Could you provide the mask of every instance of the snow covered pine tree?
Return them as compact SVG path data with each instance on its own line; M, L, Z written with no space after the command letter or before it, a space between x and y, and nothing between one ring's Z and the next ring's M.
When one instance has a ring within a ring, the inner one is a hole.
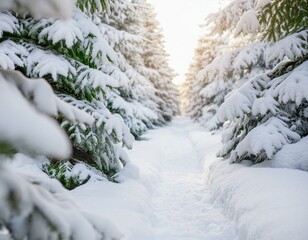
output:
M235 0L219 12L210 16L208 23L210 28L221 34L227 36L227 48L220 44L220 50L213 61L197 74L197 82L206 82L204 89L198 91L201 96L201 101L193 108L193 98L190 103L191 109L199 109L197 114L190 110L191 116L196 116L203 124L212 129L218 127L220 123L224 123L223 146L218 155L233 162L239 162L243 160L250 160L255 163L271 159L271 166L280 166L308 170L308 162L299 156L298 152L303 146L308 134L307 109L308 86L307 81L308 31L308 17L307 0L288 1L284 0L271 1L267 0ZM197 85L191 79L187 81L187 86L193 86ZM187 91L191 92L189 96L193 96L192 92L196 91L191 87L186 87ZM283 157L286 151L291 151L287 158ZM212 117L207 117L210 112ZM216 101L217 97L221 101Z
M144 40L141 34L142 30L141 19L136 11L136 7L132 2L125 0L120 0L115 2L111 6L111 14L105 13L103 16L104 25L100 29L106 39L116 52L118 60L118 66L121 71L117 71L112 74L113 78L118 78L121 83L118 93L113 93L109 99L109 107L112 111L120 114L136 139L138 139L146 132L148 128L152 128L158 121L158 107L155 101L155 89L149 80L136 70L144 67L144 62L141 55Z
M20 55L21 61L14 64L27 75L31 77L43 77L48 80L59 97L72 105L85 110L95 118L95 124L90 127L81 123L72 124L64 119L58 118L62 127L66 129L74 143L73 155L69 163L53 163L46 167L46 172L62 181L66 187L72 188L88 180L91 175L81 176L79 171L81 165L97 173L92 175L101 178L110 178L124 166L128 160L121 146L131 147L133 138L120 115L111 113L107 106L108 96L115 92L120 83L110 75L114 70L113 63L117 62L115 53L102 36L99 29L100 23L94 24L89 16L93 17L104 7L109 9L108 4L96 6L94 2L80 1L77 6L87 12L88 16L74 5L72 17L67 20L49 18L39 19L29 16L17 18L10 13L3 13L4 17L9 15L13 19L10 23L12 30L4 36L7 40L1 43L3 51L10 49ZM18 66L21 62L24 66Z
M23 54L27 54L27 48L12 42L6 34L20 33L15 26L20 23L13 14L18 13L23 14L27 13L37 18L47 16L69 18L74 3L68 0L62 1L55 0L51 1L21 1L16 0L8 2L0 2L1 16L1 53L0 86L1 90L0 101L0 109L1 113L0 128L0 226L5 228L14 239L38 239L42 240L53 239L119 239L121 234L107 221L84 211L69 198L64 188L57 182L50 180L46 181L38 177L23 176L11 170L5 165L5 161L9 161L9 157L18 157L26 161L27 156L45 155L53 158L62 159L68 158L71 153L71 144L66 135L51 116L59 116L70 121L91 126L94 122L94 118L85 112L74 107L57 97L48 83L43 79L27 79L20 72L6 69L15 69L15 64L20 68L25 67L22 60ZM6 12L12 9L12 13Z

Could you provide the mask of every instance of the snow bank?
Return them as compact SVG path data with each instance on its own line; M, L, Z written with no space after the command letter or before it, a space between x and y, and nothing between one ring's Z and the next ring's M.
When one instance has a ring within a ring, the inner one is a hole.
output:
M157 162L157 158L160 154L159 143L162 140L155 135L159 134L159 130L153 130L144 137L151 139L151 145L147 140L135 142L133 150L127 151L131 162L117 175L117 180L120 180L121 184L109 182L95 181L89 182L75 189L70 192L75 200L89 212L95 213L99 216L108 216L108 220L115 224L123 235L122 240L131 240L152 239L153 235L152 226L155 218L152 207L152 196L159 181L159 172L160 166ZM146 160L144 155L147 155Z
M271 162L271 166L276 167L285 168L298 169L306 171L308 171L308 153L307 149L308 143L308 137L306 136L296 143L292 144L288 144L286 145L278 152L277 153L274 158Z
M220 133L213 134L203 131L191 131L189 135L199 154L203 154L204 167L208 185L212 196L212 201L214 204L214 208L223 208L228 218L236 224L238 231L238 240L288 240L293 239L300 240L304 240L308 239L307 223L308 221L308 190L307 186L308 180L308 173L304 171L286 168L307 169L307 154L305 155L303 150L307 145L307 137L294 144L287 144L277 153L274 159L257 165L253 165L248 161L244 161L240 164L229 164L228 161L217 160L215 154L221 145L220 141L221 137Z
M89 213L94 214L99 217L106 216L111 225L115 225L123 237L122 240L152 239L153 235L152 228L154 218L155 219L152 207L152 195L156 187L160 180L158 176L161 167L157 160L163 154L160 150L160 146L161 139L156 137L159 131L154 130L144 137L151 139L151 144L146 140L135 143L134 149L128 152L131 161L121 172L117 174L117 178L121 183L119 184L106 181L98 181L94 179L79 187L71 191L65 191L78 205L78 207L84 213ZM15 171L29 176L48 180L49 178L46 174L41 171L41 166L47 159L43 157L35 160L20 154L17 154L13 161L8 162L7 165ZM92 215L85 218L93 220L94 227L96 222ZM85 169L78 169L83 173ZM145 160L146 153L149 153ZM104 222L102 224L108 227ZM0 232L0 239L2 237Z
M133 180L128 180L120 184L108 182L91 182L75 189L71 192L74 199L89 212L95 213L99 216L108 216L108 219L116 225L124 236L123 240L141 239L149 239L151 235L151 222L148 220L152 218L151 214L150 195L146 188L145 188L140 184Z
M203 129L199 129L201 130L194 130L189 132L189 137L199 156L200 156L200 160L206 173L207 173L208 170L211 163L213 163L216 159L216 154L218 151L221 145L221 136L219 132L215 133L206 131Z
M184 226L177 234L185 233L191 237L187 238L183 234L176 239L196 239L190 236L196 233L184 227L195 225L186 223L180 219L173 220L178 216L185 217L188 212L187 221L196 222L205 227L204 239L245 240L308 240L307 226L308 218L308 173L300 170L277 168L268 167L293 167L297 165L302 169L306 168L305 162L306 154L296 160L293 156L307 146L307 137L294 144L287 144L275 155L279 158L256 165L251 166L251 162L245 161L240 164L230 164L226 161L218 161L215 154L221 146L221 132L211 133L185 119L179 120L175 119L172 125L151 131L144 137L151 140L146 140L135 143L134 149L128 152L131 161L123 171L118 174L120 184L104 181L91 181L67 193L75 201L87 212L94 213L98 216L107 216L111 224L115 225L123 236L123 240L153 240L156 233L168 236L172 233L173 225ZM25 173L32 176L48 178L31 159L17 157L9 164L15 171ZM186 170L199 169L200 164L195 161L197 156L204 164L205 174L210 192L204 182L194 173ZM159 189L160 179L169 181L171 189L167 187L160 190L167 198L159 198ZM154 228L158 217L166 221L162 232ZM157 211L153 197L157 195L164 207ZM177 175L171 171L166 176L166 170L177 169ZM170 205L166 204L165 199L169 199L167 194L171 195ZM295 160L279 162L282 157ZM176 205L183 200L188 200L186 204ZM200 214L191 214L197 209ZM94 218L84 215L89 221ZM193 146L185 147L190 141ZM289 164L281 166L281 162ZM171 179L178 179L172 183ZM234 226L236 225L238 237ZM191 199L197 199L196 203Z
M247 167L241 164L234 164L230 165L225 161L217 161L210 166L208 178L208 183L216 203L223 206L229 218L235 222L237 226L239 235L239 239L274 240L288 240L293 239L300 240L304 240L308 239L307 223L308 221L308 190L307 186L308 178L308 173L303 171L288 169L253 167Z
M35 160L21 154L17 154L13 162L8 162L6 167L0 166L2 170L0 177L0 212L2 213L1 220L11 231L13 239L39 239L43 240L52 239L71 239L82 240L86 239L93 240L104 239L108 240L121 238L121 234L111 222L95 212L88 212L82 207L74 202L70 195L70 192L63 188L59 182L51 179L45 174L39 171L38 165ZM7 233L0 231L0 239L3 235L7 238ZM28 172L27 176L19 173ZM18 199L18 201L13 200Z

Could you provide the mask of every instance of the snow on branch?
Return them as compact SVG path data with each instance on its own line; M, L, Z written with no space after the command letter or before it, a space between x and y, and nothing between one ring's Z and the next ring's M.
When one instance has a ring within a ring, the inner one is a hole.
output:
M263 42L254 42L240 49L239 53L235 58L232 65L233 65L234 70L235 74L241 74L246 70L257 65L262 65L263 62L264 64L264 52L267 46L267 44Z
M113 88L119 87L118 82L112 77L99 70L90 68L83 66L81 66L78 70L79 74L76 80L76 83L79 83L81 88L88 87L89 85L93 87L94 89L99 88L106 92L106 86Z
M0 37L3 37L3 33L8 32L6 33L11 33L18 32L16 25L18 24L18 19L10 13L8 12L0 12ZM0 3L0 10L1 8L1 4L3 3Z
M8 70L6 69L14 70L15 66L24 67L25 64L22 58L24 56L30 55L27 49L21 45L17 44L14 42L10 40L6 40L0 43L0 68Z
M204 98L210 99L211 98L216 97L217 92L227 88L229 84L228 83L227 81L221 80L217 80L210 83L205 87L201 90L199 94Z
M46 114L53 116L58 116L58 114L62 114L66 118L74 122L82 122L88 124L93 124L94 119L84 112L75 108L59 99L54 93L51 87L45 80L41 79L31 80L25 77L21 73L14 71L9 71L1 70L2 79L3 87L10 88L7 86L11 86L11 90L21 97L23 96L17 93L19 90L23 95L25 97L31 100L35 107L37 111ZM18 106L15 110L20 109ZM31 134L27 135L31 137ZM7 96L12 97L13 95ZM45 128L48 129L48 127Z
M246 34L253 33L257 33L259 29L260 25L258 20L257 15L254 9L253 9L246 11L241 17L236 26L235 31L235 35L239 35L241 33Z
M197 77L198 81L204 81L205 79L208 81L219 80L224 79L233 71L232 64L232 63L234 59L238 53L238 51L232 51L221 56L217 57L208 65L202 70L198 72Z
M63 40L68 48L72 48L75 43L82 42L84 39L82 33L78 27L76 22L72 19L68 19L70 20L57 20L50 25L46 27L44 27L42 31L39 34L39 38L47 38L47 39L52 41L53 45ZM32 31L36 31L37 26L34 26L32 30Z
M59 95L63 100L76 107L85 111L91 115L95 120L95 127L99 128L103 128L106 134L113 137L114 142L123 142L126 147L131 148L134 138L130 133L128 128L123 121L122 117L117 114L113 114L106 108L105 103L99 100L94 100L91 104L87 102L79 100L74 99L73 97L64 95ZM74 137L79 138L78 134L74 133ZM73 126L72 130L77 127ZM83 126L80 123L79 126ZM104 136L99 136L100 138Z
M118 114L112 114L107 120L105 124L105 127L108 134L111 135L111 133L115 133L116 137L116 138L119 142L123 141L124 143L129 149L132 148L133 140L134 142L134 137L133 137L123 121L122 117Z
M271 159L277 151L281 149L285 145L301 139L300 135L290 130L287 124L283 121L276 117L271 117L270 119L254 128L248 133L242 141L241 140L235 149L231 154L230 162L237 162L241 159L246 157L248 158L252 155L260 158L265 157Z
M308 54L308 30L304 30L304 31L290 35L277 42L272 46L270 47L266 53L267 58L266 59L267 63L270 64L274 64L274 65L280 62L285 59L291 60L295 60L299 58Z
M85 64L89 64L89 62L98 66L104 65L110 62L117 63L117 57L114 51L103 37L97 25L84 13L79 9L75 7L74 9L72 18L64 20L62 19L56 20L52 18L31 21L29 25L31 37L41 44L50 46L59 53L64 55L68 55L76 61L81 61ZM86 60L79 57L86 54Z
M44 51L40 49L36 49L35 47L30 45L31 51L29 55L26 60L27 64L27 74L34 77L43 77L49 74L51 75L53 80L57 81L60 76L67 77L70 75L76 75L76 71L74 67L63 57L59 55L55 55L52 51Z
M227 97L224 103L220 107L218 112L220 121L223 122L226 120L231 120L237 117L243 117L245 114L250 113L254 102L257 98L261 94L262 90L270 79L266 74L259 74L247 82L242 86Z
M0 87L1 91L0 98L0 109L1 113L0 124L0 142L8 143L17 150L24 152L34 152L37 154L43 154L61 159L69 157L71 151L69 141L64 132L64 131L59 128L56 121L41 114L36 110L22 94L22 92L27 93L29 98L30 92L27 88L32 82L24 77L21 73L1 70L0 75ZM33 93L34 102L43 97L44 103L48 104L48 100L51 100L52 106L46 105L44 109L41 102L38 103L37 108L49 113L56 113L56 107L54 101L54 94L51 99L47 96L47 102L45 99L45 95L46 91L41 92L41 90ZM47 93L53 92L49 86ZM41 89L41 85L40 88L36 88L36 90Z
M277 98L279 102L285 104L290 101L295 102L298 107L302 103L304 99L308 100L308 60L296 68L290 73L282 76L279 78L275 79L270 82L271 87L270 92L272 92L273 96Z
M273 96L269 94L264 94L266 95L259 98L257 98L253 103L252 110L252 114L255 116L259 115L263 116L267 113L270 112L275 115L279 110L278 108L279 104L274 98Z
M38 239L42 240L57 239L67 240L71 239L78 240L96 240L100 239L109 240L117 240L122 237L114 225L104 218L91 214L82 210L80 206L76 205L68 195L65 189L57 181L48 179L26 177L18 174L0 166L0 210L1 214L0 219L1 223L8 229L14 239Z

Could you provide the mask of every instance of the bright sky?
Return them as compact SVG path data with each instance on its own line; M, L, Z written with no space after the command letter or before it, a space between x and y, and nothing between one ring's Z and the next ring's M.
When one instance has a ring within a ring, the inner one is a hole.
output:
M179 75L175 81L176 83L180 83L184 81L184 75L187 71L188 67L192 60L194 50L197 45L197 41L198 37L201 33L201 29L199 26L209 13L217 11L219 7L219 0L149 0L150 3L154 5L158 15L158 19L164 31L165 39L166 43L165 44L167 52L170 54L170 65Z

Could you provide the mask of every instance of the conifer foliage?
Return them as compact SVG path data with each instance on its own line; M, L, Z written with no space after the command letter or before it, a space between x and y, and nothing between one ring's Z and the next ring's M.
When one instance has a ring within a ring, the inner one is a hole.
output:
M71 189L90 180L117 181L117 173L123 169L129 161L124 148L130 149L135 138L139 138L149 129L171 120L174 115L178 113L177 94L174 86L171 81L174 75L168 65L161 34L152 39L149 35L145 17L149 6L146 2L97 0L79 0L75 2L70 0L13 0L0 3L0 116L0 228L6 228L14 239L120 239L121 235L109 221L89 214L78 207L69 197L62 185L58 181L18 175L3 163L11 158L25 161L43 157L48 165L42 165L42 170L50 176L59 180L67 188ZM156 40L160 42L159 48L145 49L148 43ZM153 56L160 60L155 64L148 66L149 59ZM153 13L151 21L157 22Z
M90 126L76 122L71 122L60 116L57 119L68 134L73 143L73 153L70 159L71 164L62 163L45 166L44 170L53 177L60 179L69 189L89 179L68 172L74 172L74 166L82 162L89 169L95 168L101 172L101 177L113 180L113 176L129 162L123 147L131 148L133 140L141 137L148 129L171 120L174 115L178 113L177 93L172 82L174 75L168 65L167 56L164 50L161 33L151 38L149 31L155 31L158 26L154 13L145 19L149 6L146 2L115 1L111 2L106 0L96 1L77 1L76 6L72 6L72 16L66 19L46 18L37 18L38 14L20 15L13 11L2 11L0 19L2 23L0 27L1 38L0 49L1 60L0 66L5 69L17 69L23 72L28 77L46 79L60 98L71 105L83 110L89 114L95 119L95 123ZM147 43L160 40L159 48L147 48ZM154 65L148 66L149 58L155 55L158 61ZM156 24L154 28L148 28L146 21L152 21ZM68 179L62 176L70 176Z
M281 151L294 145L294 150L300 139L306 137L308 133L307 110L307 80L308 28L307 23L308 13L306 0L290 1L278 0L271 1L261 0L257 1L241 0L234 0L222 10L209 16L207 23L207 35L199 40L200 45L195 57L198 61L193 63L186 82L185 93L188 98L187 109L190 116L199 121L210 129L220 128L224 123L223 146L218 155L232 162L240 162L244 160L250 160L255 163L273 159L272 165L276 165L307 170L304 164L292 164L292 159L284 162L274 157ZM220 34L221 43L207 48L201 43L210 37L217 38L216 34ZM209 57L209 50L214 54Z

